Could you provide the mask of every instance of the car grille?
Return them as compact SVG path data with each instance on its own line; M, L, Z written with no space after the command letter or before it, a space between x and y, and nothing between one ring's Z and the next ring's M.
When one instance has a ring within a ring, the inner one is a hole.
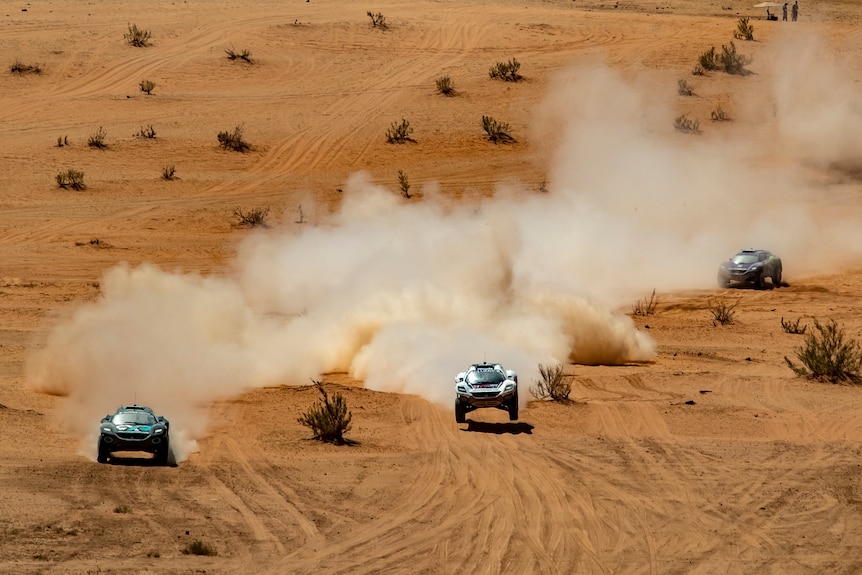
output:
M499 391L493 390L495 391L476 391L472 392L473 397L480 399L493 398L499 395Z
M148 438L148 434L137 433L123 432L117 432L117 436L122 439L131 440L143 440Z

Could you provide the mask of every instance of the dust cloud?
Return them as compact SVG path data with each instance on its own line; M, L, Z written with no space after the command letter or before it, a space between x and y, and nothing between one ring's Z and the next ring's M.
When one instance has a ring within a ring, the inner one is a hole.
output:
M68 430L82 438L85 451L94 458L97 419L124 403L147 404L170 419L177 460L185 458L205 432L210 402L262 385L305 385L322 373L347 371L373 389L414 394L451 406L454 374L475 361L497 361L519 372L523 385L535 378L537 363L572 361L585 364L618 364L652 359L655 344L619 310L653 289L712 288L718 262L741 247L766 245L789 261L808 253L811 234L821 233L817 219L805 209L811 192L792 168L778 174L760 167L744 129L726 139L678 135L671 130L673 112L642 87L599 64L567 70L554 81L534 123L544 141L551 141L549 194L505 189L477 205L444 208L430 186L423 201L404 201L397 192L375 185L363 171L352 175L344 188L344 201L338 213L318 224L256 232L240 242L230 272L220 277L173 273L151 265L114 267L104 275L101 298L78 309L49 333L46 343L31 355L27 380L36 390L66 396L62 417ZM779 99L779 109L792 108L796 91L787 89ZM843 157L859 143L846 140L833 157Z

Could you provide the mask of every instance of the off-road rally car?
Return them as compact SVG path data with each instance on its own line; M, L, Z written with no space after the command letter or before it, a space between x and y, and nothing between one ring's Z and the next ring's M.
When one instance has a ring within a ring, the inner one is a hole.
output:
M509 370L504 370L500 364L488 363L478 363L469 367L467 371L459 373L455 378L456 384L455 414L456 422L463 424L466 420L466 413L479 408L495 408L507 411L509 415L509 420L518 420L518 378L516 372Z
M720 287L725 288L735 284L750 284L759 289L767 288L766 278L770 278L773 287L780 287L782 280L782 260L770 252L762 249L743 249L731 258L721 263L718 274L718 283Z
M163 465L167 464L170 450L169 431L169 421L161 416L156 416L152 408L136 405L120 406L113 415L107 415L101 420L97 459L99 463L107 463L114 453L125 451L147 452L153 454L156 462Z

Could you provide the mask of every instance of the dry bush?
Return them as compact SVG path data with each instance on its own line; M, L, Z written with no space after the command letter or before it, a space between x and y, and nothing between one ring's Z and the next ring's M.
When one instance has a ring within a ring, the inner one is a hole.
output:
M784 332L791 334L804 334L807 328L807 324L800 327L801 318L797 318L796 322L788 320L786 322L782 316L781 320L781 324Z
M796 350L796 356L803 365L797 367L789 358L785 357L786 364L799 376L831 382L848 381L856 383L860 382L860 370L862 370L862 351L857 341L850 339L845 339L845 332L843 328L839 328L835 320L831 319L828 324L822 324L815 318L813 321L816 332L806 335L805 344Z
M68 137L66 136L62 136L57 138L57 147L61 147L68 146Z
M114 513L121 514L125 514L129 513L130 510L128 506L124 505L119 505L114 508Z
M435 81L438 92L446 96L453 96L457 94L454 88L450 76L442 76Z
M142 126L138 133L134 134L134 138L135 137L146 139L154 139L156 136L156 132L152 124L148 124L146 128Z
M367 11L367 14L371 20L372 27L377 28L384 29L388 29L389 27L383 14L379 12L373 14L371 11Z
M218 132L217 139L224 150L231 150L243 153L251 149L251 145L243 139L243 131L244 129L242 125L237 125L232 132L228 131Z
M741 17L738 21L737 28L734 32L734 38L749 41L753 41L754 39L753 33L754 27L750 22L750 17Z
M69 169L56 175L56 180L59 187L65 189L70 188L77 191L85 189L86 187L84 183L84 173L73 169Z
M413 133L413 129L405 118L400 122L393 122L386 133L386 138L388 143L404 143L410 141L415 141L409 136Z
M331 400L320 381L314 381L322 396L321 400L298 418L299 423L310 428L314 434L313 439L340 445L350 443L342 436L350 430L352 415L348 410L346 401L340 393L333 394Z
M715 48L714 46L702 53L699 57L698 64L705 70L716 70L720 68L718 57L715 52Z
M29 74L41 74L42 72L41 66L38 64L25 64L20 61L16 59L13 63L10 68L11 73L16 74L22 75Z
M88 139L88 146L96 148L103 149L107 147L107 145L105 142L106 132L102 126L100 126L96 133L92 134Z
M253 62L250 51L245 49L239 52L236 51L232 48L230 48L225 50L228 59L232 61L237 60L241 60L247 63L252 64Z
M150 80L142 80L140 83L140 90L146 94L151 95L152 90L156 87L156 83Z
M510 134L510 124L498 122L492 117L482 115L482 126L487 135L489 140L495 143L503 143L514 142L515 140Z
M688 83L685 79L679 79L678 82L678 94L682 96L691 96L694 94L693 89Z
M489 74L492 79L500 79L504 81L517 82L523 79L523 76L518 73L521 65L514 57L507 62L498 62L489 69Z
M722 46L722 53L718 58L721 67L729 74L737 74L741 75L746 73L745 66L752 60L745 56L737 53L735 44L731 41L729 46L725 45Z
M144 47L150 45L151 31L139 29L135 24L130 24L128 27L128 32L124 34L124 38L129 45L137 47Z
M653 289L651 295L647 298L643 298L636 300L632 307L632 314L638 316L643 316L654 315L659 299L656 295L655 289Z
M708 307L715 321L722 325L732 324L734 322L735 310L739 302L737 301L730 305L726 300L720 299L713 302L709 302Z
M175 165L164 165L162 172L162 179L170 181L176 179L175 172L176 172Z
M716 109L711 112L711 117L712 121L729 121L730 119L726 112L722 109L720 103L716 108Z
M692 75L701 76L705 74L705 70L701 64L697 64L693 67L692 71Z
M546 366L539 363L538 370L539 368L540 379L536 380L530 388L530 393L538 400L548 399L559 402L568 402L571 389L571 383L570 379L563 375L563 365L559 364L551 366Z
M675 118L674 122L674 126L676 130L681 132L688 133L695 133L699 132L699 121L695 119L689 119L684 113L682 116Z
M266 218L269 212L269 207L257 207L253 208L247 212L243 212L241 208L238 207L234 209L233 213L239 220L238 225L242 227L252 227L261 226L266 227Z
M200 540L194 540L185 547L181 552L186 555L211 556L216 556L217 552L214 547Z
M402 170L398 170L398 176L399 186L402 194L405 198L409 199L411 196L409 192L411 186L407 174Z

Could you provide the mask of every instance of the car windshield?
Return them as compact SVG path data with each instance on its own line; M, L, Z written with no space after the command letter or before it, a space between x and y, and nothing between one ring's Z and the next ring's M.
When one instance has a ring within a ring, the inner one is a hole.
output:
M494 384L496 385L502 382L507 378L501 373L493 369L488 369L486 370L480 369L469 372L467 376L467 383L472 385L479 384Z
M156 419L152 414L145 412L122 412L115 415L112 420L115 425L152 425L156 423Z
M732 259L733 263L738 264L747 264L754 263L758 261L758 257L756 254L746 253L736 254Z

